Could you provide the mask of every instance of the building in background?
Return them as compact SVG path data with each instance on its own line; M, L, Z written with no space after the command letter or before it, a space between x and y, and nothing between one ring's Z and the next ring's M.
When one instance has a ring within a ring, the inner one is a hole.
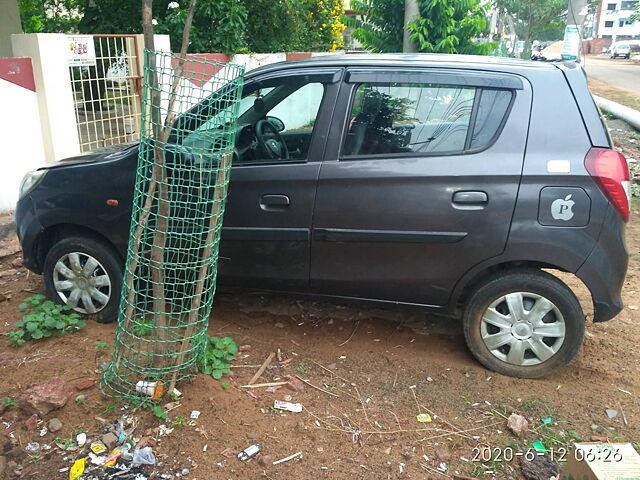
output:
M612 43L622 40L636 40L640 39L640 10L638 0L602 0L596 13L596 25L594 37L600 38L611 39Z

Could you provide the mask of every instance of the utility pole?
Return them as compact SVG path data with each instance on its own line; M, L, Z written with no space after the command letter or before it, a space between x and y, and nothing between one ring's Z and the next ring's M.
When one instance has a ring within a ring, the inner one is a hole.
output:
M405 0L404 25L405 25L403 39L403 53L417 53L417 48L416 43L409 39L410 34L407 30L406 26L408 22L413 21L416 16L419 15L419 9L418 5L417 0Z
M573 60L580 61L580 57L582 38L582 29L587 10L587 0L568 0L567 24L566 25L563 44L562 58L566 60Z

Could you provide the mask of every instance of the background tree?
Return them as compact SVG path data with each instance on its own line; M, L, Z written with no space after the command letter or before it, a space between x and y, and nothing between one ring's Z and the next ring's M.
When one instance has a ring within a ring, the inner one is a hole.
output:
M419 14L414 21L407 23L406 27L411 34L410 38L416 42L419 52L486 54L495 48L495 44L474 41L487 27L486 12L479 0L419 0ZM351 2L352 9L358 13L357 18L346 18L345 23L354 29L352 36L362 44L364 48L373 52L402 52L404 25L404 0L355 0Z
M77 0L19 0L19 7L23 31L27 33L51 32L74 33L78 32L78 25L82 17Z
M480 36L487 27L486 12L479 0L419 0L419 6L420 14L415 21L408 23L406 28L411 32L410 38L417 43L418 51L423 52L477 54L485 55L495 48L495 44L490 42L479 42L474 39Z
M401 52L403 44L404 20L404 0L351 0L351 9L357 13L357 17L344 17L345 24L354 29L351 35L362 44L365 49L375 53L382 53Z
M515 18L516 32L525 41L525 46L522 56L527 59L530 54L530 46L533 40L561 40L563 36L565 24L563 14L567 8L567 0L537 0L533 1L513 0L495 0L494 4L497 8L505 10Z

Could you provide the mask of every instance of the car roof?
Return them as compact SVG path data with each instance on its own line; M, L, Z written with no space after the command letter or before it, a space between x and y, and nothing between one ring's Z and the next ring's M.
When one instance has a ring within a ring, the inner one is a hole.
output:
M463 68L479 70L516 71L524 71L532 69L539 70L557 70L557 65L552 63L517 59L513 58L473 55L413 53L414 54L381 54L359 53L349 53L345 54L333 54L321 55L271 64L260 67L248 72L248 76L288 68L305 67L303 68L320 67L438 67ZM569 68L574 67L573 62L566 62Z

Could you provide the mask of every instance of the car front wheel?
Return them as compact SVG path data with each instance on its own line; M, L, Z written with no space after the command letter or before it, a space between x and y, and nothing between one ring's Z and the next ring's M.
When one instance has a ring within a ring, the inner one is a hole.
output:
M566 365L577 355L582 343L585 327L584 314L576 297L566 285L551 274L536 270L522 270L500 275L492 278L476 289L468 301L464 315L464 332L468 347L474 356L487 368L506 375L522 378L540 378L555 372Z
M99 323L110 323L117 318L119 299L122 286L122 262L112 247L94 238L81 236L63 238L51 248L45 259L43 275L45 284L49 297L61 304L66 304L79 314L94 315Z

